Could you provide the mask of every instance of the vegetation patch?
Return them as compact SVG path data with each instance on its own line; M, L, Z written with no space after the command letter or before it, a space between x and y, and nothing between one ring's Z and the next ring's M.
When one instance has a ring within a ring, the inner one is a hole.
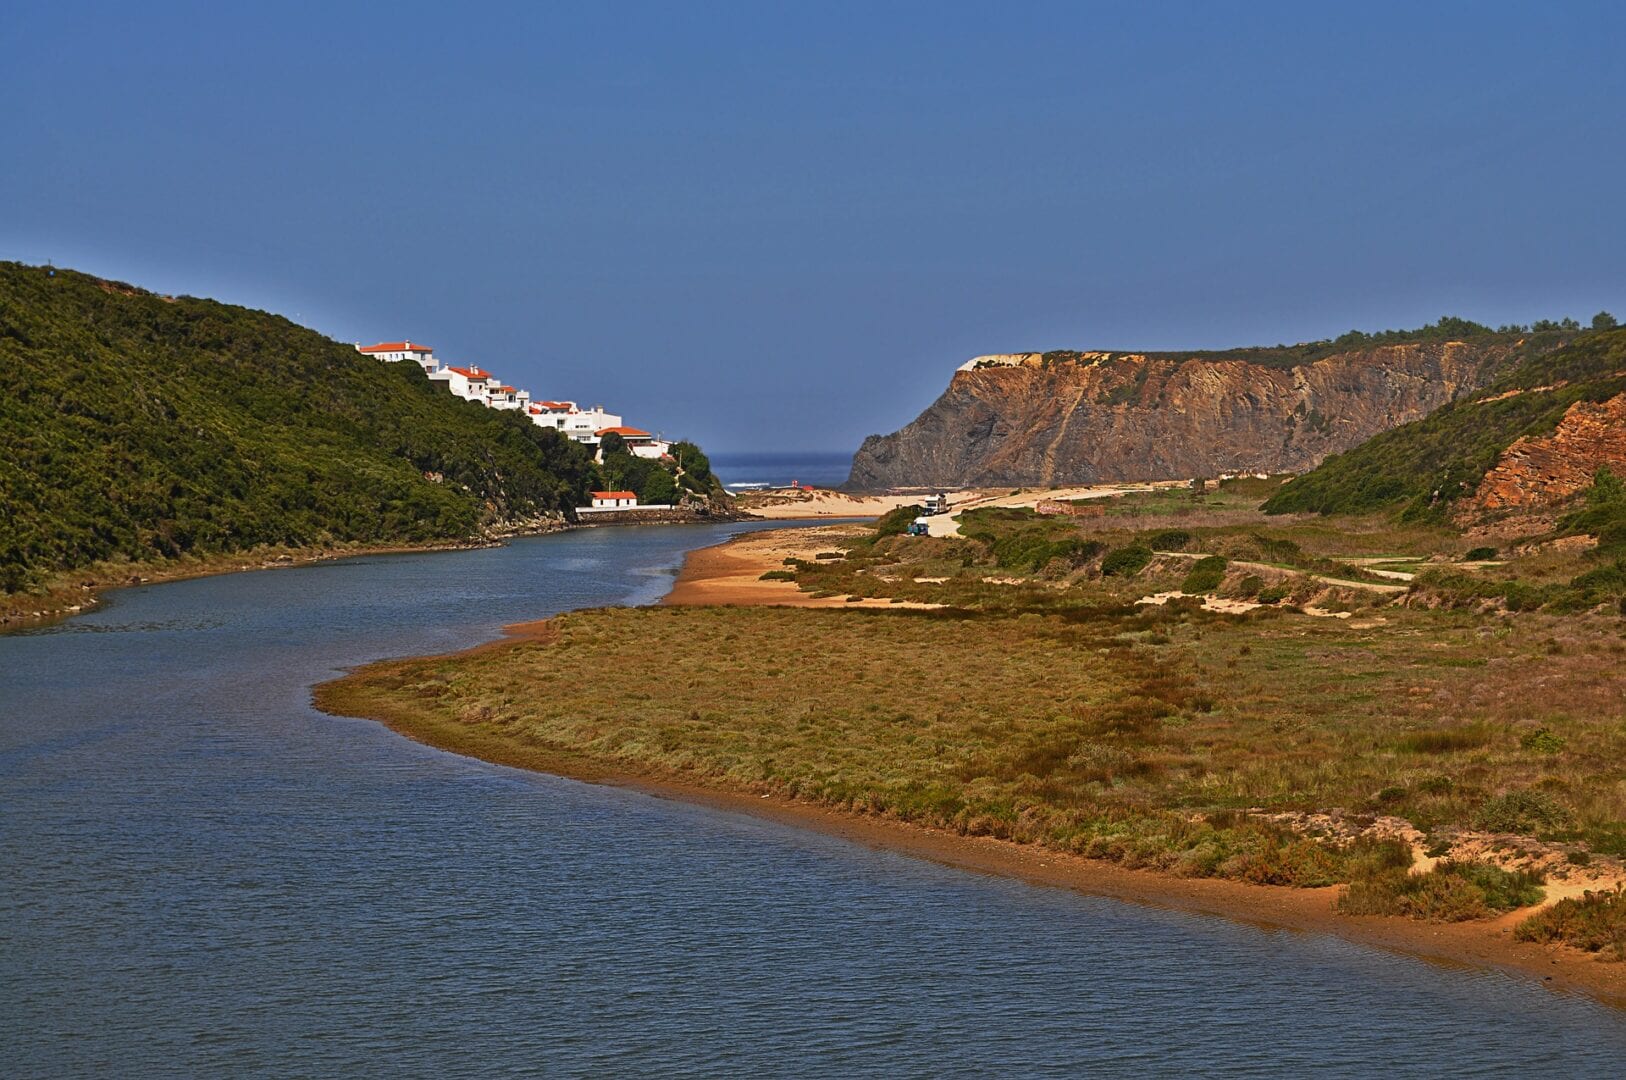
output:
M1540 903L1544 896L1541 876L1519 871L1509 871L1487 863L1442 861L1426 873L1412 874L1403 866L1385 867L1352 882L1338 900L1335 909L1346 915L1394 915L1437 921L1460 921L1482 918Z
M1603 953L1607 959L1618 961L1626 960L1626 892L1617 888L1612 890L1588 891L1578 898L1565 898L1521 922L1514 930L1515 940L1544 943L1559 943L1595 953Z

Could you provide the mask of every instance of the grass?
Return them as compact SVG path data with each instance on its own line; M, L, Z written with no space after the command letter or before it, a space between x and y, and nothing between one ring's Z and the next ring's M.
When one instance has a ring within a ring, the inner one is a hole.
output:
M1577 898L1565 898L1520 923L1514 930L1514 938L1521 941L1564 944L1591 952L1602 952L1613 961L1626 960L1626 893L1618 888L1611 890L1589 891Z
M1405 866L1386 866L1354 881L1336 902L1339 912L1352 915L1396 915L1438 921L1461 921L1482 918L1540 903L1544 896L1541 877L1520 871L1511 871L1483 862L1441 862L1424 874L1410 874Z

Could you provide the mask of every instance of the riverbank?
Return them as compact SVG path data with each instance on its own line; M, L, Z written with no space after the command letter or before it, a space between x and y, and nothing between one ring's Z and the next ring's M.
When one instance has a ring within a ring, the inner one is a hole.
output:
M1000 677L1042 686L1057 657L1054 635L1033 620L1014 621L1031 638L989 656L986 625L897 615L777 611L784 593L748 589L750 576L786 557L817 556L823 529L795 539L760 533L690 555L669 608L587 612L512 628L512 636L451 657L378 663L316 689L317 706L332 713L371 717L418 741L486 760L743 810L970 869L1279 927L1324 933L1447 962L1520 973L1626 1004L1626 967L1576 950L1514 941L1511 928L1526 912L1460 924L1338 915L1332 905L1339 888L1290 888L1140 869L976 832L921 823L930 815L911 811L908 778L886 779L897 762L929 745L950 748L965 730L926 720L934 706L988 715L982 695ZM513 713L514 688L538 684L519 700L558 699L549 688L577 684L575 668L585 663L595 670L626 670L624 683L547 718L531 705ZM1093 649L1068 649L1080 692L1116 699L1130 694L1116 662L1090 660ZM1054 707L1041 700L1026 725L987 733L971 758L1030 740ZM666 676L643 678L642 641L659 640ZM896 721L879 724L866 688L882 686ZM685 691L671 689L673 671L708 671ZM951 682L922 696L920 672ZM735 608L705 607L707 592ZM626 721L627 702L639 702L634 720ZM824 763L791 773L794 762ZM746 657L737 642L759 642Z
M786 566L798 561L816 561L821 554L830 554L833 546L851 539L860 529L849 526L810 526L748 534L728 542L689 553L671 591L660 601L664 605L770 606L808 608L935 608L936 604L904 603L874 598L851 598L844 594L820 594L803 590L787 577L763 577L784 572Z
M416 544L391 543L259 548L251 551L186 557L154 563L100 563L55 575L42 590L0 596L0 632L46 625L96 607L102 593L114 589L171 582L234 573L277 569L363 556L469 550L500 545L510 538L549 534L573 527L562 521L505 532L487 539L460 541L435 541Z

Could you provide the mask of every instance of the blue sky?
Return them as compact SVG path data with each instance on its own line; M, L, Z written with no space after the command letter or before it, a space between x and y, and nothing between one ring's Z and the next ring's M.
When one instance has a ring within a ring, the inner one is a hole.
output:
M420 338L448 359L480 362L536 394L612 403L634 420L721 451L852 449L865 434L900 427L941 390L955 365L975 353L1068 347L1164 349L1298 341L1457 314L1497 322L1626 310L1623 10L1607 4L548 4L85 4L57 0L11 4L0 18L0 257L69 265L165 291L210 296L282 312L341 340Z

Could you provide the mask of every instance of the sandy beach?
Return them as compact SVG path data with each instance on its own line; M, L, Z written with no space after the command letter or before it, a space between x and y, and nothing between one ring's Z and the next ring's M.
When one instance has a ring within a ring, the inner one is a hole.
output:
M834 540L854 536L859 530L849 524L824 527L804 527L745 534L729 542L690 553L673 588L660 602L665 605L762 605L796 607L848 607L915 608L935 606L910 603L896 603L882 599L813 595L787 580L764 580L762 574L786 568L786 559L814 560L820 552L831 551Z

